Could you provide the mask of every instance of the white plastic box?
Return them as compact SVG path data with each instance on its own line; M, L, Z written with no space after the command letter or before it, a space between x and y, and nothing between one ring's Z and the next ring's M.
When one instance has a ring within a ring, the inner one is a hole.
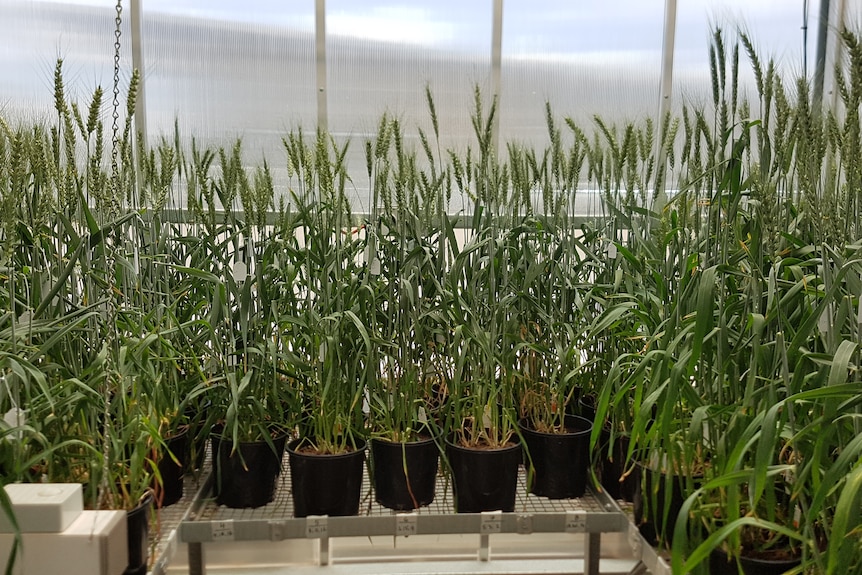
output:
M22 533L56 533L64 531L76 520L83 510L83 499L82 486L78 484L10 484L5 486L5 490L11 501L15 516ZM0 533L9 533L13 531L11 523L5 513L0 512Z
M65 575L121 575L128 564L128 549L126 511L83 511L63 533L22 533L23 549L18 555L13 571L14 575L42 575L61 572ZM0 558L3 568L11 550L14 538L13 534L0 534Z

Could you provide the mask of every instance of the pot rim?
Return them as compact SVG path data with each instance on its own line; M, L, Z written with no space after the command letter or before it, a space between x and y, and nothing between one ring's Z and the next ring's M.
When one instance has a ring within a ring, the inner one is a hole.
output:
M523 418L518 422L519 430L543 436L577 436L586 435L592 433L593 426L593 422L582 416L569 414L565 416L564 421L582 421L586 423L586 428L575 431L568 431L568 424L567 427L567 431L562 433L552 433L539 431L534 428L532 422L527 418Z
M299 437L293 439L287 444L286 449L290 457L307 458L330 458L330 459L355 457L359 455L364 455L367 446L367 442L363 437L356 438L353 450L342 453L328 454L330 453L307 453L301 452L296 449L309 439L308 437Z

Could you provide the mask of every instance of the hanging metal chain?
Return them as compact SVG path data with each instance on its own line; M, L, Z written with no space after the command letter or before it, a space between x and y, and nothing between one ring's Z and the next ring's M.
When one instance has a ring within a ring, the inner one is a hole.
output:
M119 85L120 77L120 63L122 12L122 0L117 0L116 8L115 27L114 58L113 90L112 111L112 145L111 158L112 180L112 210L119 197L120 190L118 156L119 152L119 99L120 89Z
M108 351L106 358L106 382L104 412L104 430L102 451L103 467L101 480L98 491L99 508L112 508L111 493L111 443L108 437L112 423L111 414L111 395L117 387L117 375L114 364L114 355L117 338L115 326L118 313L118 305L114 288L115 248L113 244L115 232L112 222L119 214L119 199L121 191L118 160L119 150L119 97L122 0L117 0L115 23L114 64L112 114L111 187L107 224L111 226L111 232L103 237L105 244L105 270L108 289L106 304L104 344Z

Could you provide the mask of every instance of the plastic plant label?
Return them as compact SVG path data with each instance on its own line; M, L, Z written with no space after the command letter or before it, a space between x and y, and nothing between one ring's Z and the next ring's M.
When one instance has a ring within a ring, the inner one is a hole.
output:
M26 425L26 411L18 407L14 407L5 413L3 418L5 423L11 428L16 430L6 436L20 441L23 436L23 430L20 428Z
M416 513L408 513L406 514L398 514L394 517L396 521L395 536L408 536L417 534L418 516Z
M33 315L31 310L27 309L18 318L17 323L21 326L28 326L32 323L32 319Z
M225 520L223 521L215 521L211 523L211 537L212 541L233 541L235 537L234 530L233 520Z
M608 246L607 253L607 258L610 260L615 260L617 257L617 253L618 253L616 244L614 242L610 242Z
M328 516L308 516L306 519L306 538L324 538L328 537Z
M566 520L565 531L569 533L582 533L586 531L586 512L582 510L570 510L566 512Z
M517 516L517 532L520 534L529 534L533 532L533 516L530 514L522 514Z
M491 410L490 405L485 405L483 411L483 425L485 429L489 429L492 427Z
M370 414L371 410L370 397L370 391L366 388L363 395L362 410L365 415Z
M418 409L418 415L417 417L419 422L423 424L427 424L428 422L427 415L425 411L424 407L420 406Z
M830 315L831 309L829 305L821 314L818 320L818 328L821 334L827 334L830 330Z
M241 282L245 280L248 274L248 270L246 264L241 261L234 262L232 271L233 275L234 281Z
M490 512L483 512L481 516L480 533L484 535L495 533L501 533L502 529L502 511L492 511Z

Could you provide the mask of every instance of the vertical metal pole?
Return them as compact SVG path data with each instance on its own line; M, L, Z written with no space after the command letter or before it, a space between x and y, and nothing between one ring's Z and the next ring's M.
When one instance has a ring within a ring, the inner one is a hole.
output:
M478 551L478 556L479 560L485 562L489 561L490 557L490 539L488 534L480 534L480 543Z
M189 575L204 575L205 573L204 556L202 543L198 542L189 542L187 545Z
M677 4L676 0L665 0L665 15L663 37L660 95L657 122L658 126L655 155L657 160L656 165L657 173L664 173L666 155L663 144L664 136L664 119L669 112L672 100L673 80L673 69ZM656 189L655 194L662 194L663 190ZM664 182L657 181L658 186Z
M316 23L315 38L316 70L317 92L317 118L318 128L324 131L328 130L327 83L326 40L326 4L325 0L316 0L315 23Z
M319 566L326 566L330 565L331 560L330 553L330 542L329 537L322 537L318 539L319 557Z
M130 25L132 56L132 62L133 68L138 70L140 74L140 81L136 98L135 115L135 124L136 132L140 135L143 142L147 142L146 92L145 88L146 82L146 77L144 71L144 64L142 48L142 29L141 0L130 0Z
M844 45L841 35L844 33L846 13L846 0L841 0L837 11L834 29L836 30L835 45L835 50L833 58L833 66L839 63L843 55ZM838 91L833 86L832 93L832 110L837 112L838 98Z
M599 575L600 571L601 541L601 533L588 532L586 535L586 541L584 565L584 569L585 575Z
M815 71L813 81L813 108L816 115L819 115L822 105L826 60L826 55L829 19L830 7L830 0L820 0L820 5L815 66Z
M139 171L139 158L145 154L146 150L138 147L146 147L148 140L148 133L146 107L146 81L142 45L142 23L141 0L130 0L130 29L132 53L132 61L133 69L139 70L139 81L135 104L134 130L132 148L133 152L137 157L133 164L137 173L135 178L136 184L135 196L132 200L132 207L138 207L138 202L141 196L142 177Z
M497 109L493 124L493 141L492 143L495 156L498 154L499 144L499 127L501 92L502 36L503 6L503 0L494 0L493 9L491 60L491 84L492 96L497 98Z

